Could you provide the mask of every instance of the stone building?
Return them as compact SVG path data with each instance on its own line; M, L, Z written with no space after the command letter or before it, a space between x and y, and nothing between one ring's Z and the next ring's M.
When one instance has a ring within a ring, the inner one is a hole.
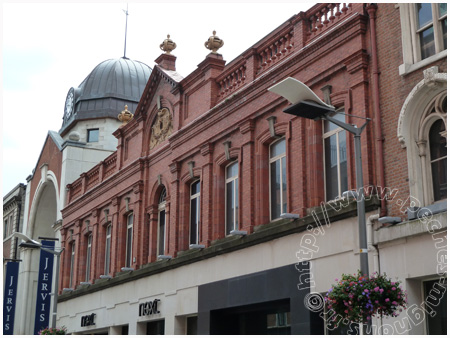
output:
M24 211L25 197L26 185L22 184L19 184L8 193L8 194L3 197L3 259L14 259L18 258L17 240L11 236L15 232L21 232L23 223Z
M337 125L321 120L313 121L284 113L290 102L268 90L290 76L308 85L320 99L336 108L335 118L359 126L371 119L362 135L362 157L366 218L370 272L387 273L389 277L400 280L408 292L409 308L396 318L373 321L376 333L417 334L446 333L446 97L447 93L446 4L319 4L295 15L227 64L218 50L223 42L215 32L204 44L211 51L192 73L183 78L177 72L172 40L168 38L161 45L166 52L157 58L131 120L112 132L117 141L117 149L69 183L60 211L63 222L59 225L62 253L57 322L76 334L329 334L323 309L304 305L313 293L324 294L342 273L355 273L360 267L359 227L355 200L342 197L343 192L357 188L353 137Z

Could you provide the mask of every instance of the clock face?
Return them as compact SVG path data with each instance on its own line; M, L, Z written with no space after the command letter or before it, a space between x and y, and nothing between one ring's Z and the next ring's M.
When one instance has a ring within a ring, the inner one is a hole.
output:
M71 88L68 93L66 99L64 111L65 120L67 121L71 116L73 112L74 104L74 90L75 89Z

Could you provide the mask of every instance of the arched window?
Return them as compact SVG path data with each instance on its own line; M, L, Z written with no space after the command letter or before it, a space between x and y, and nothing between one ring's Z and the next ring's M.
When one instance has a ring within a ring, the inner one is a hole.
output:
M200 182L199 180L191 184L190 195L190 244L199 244L199 235L200 209Z
M225 181L226 185L225 194L225 205L226 231L226 235L230 234L231 230L237 230L238 228L239 192L238 187L238 176L239 166L237 161L227 166L225 170L226 174Z
M446 199L447 193L447 162L446 139L441 135L445 130L445 125L443 120L439 119L433 123L430 129L429 136L429 142L430 162L432 177L432 183L433 197L434 201Z
M284 138L277 141L270 145L270 157L269 161L270 165L270 213L271 221L280 218L281 213L287 213L287 193L286 170L286 142Z
M423 71L424 77L411 91L404 103L398 121L397 135L402 148L406 148L408 164L408 179L410 191L409 193L422 208L432 204L436 204L432 211L437 213L447 207L439 201L446 199L446 166L447 108L446 73L438 73L438 67L434 66Z
M158 236L157 251L158 255L164 255L165 253L165 249L166 215L166 190L164 186L159 197L158 212Z

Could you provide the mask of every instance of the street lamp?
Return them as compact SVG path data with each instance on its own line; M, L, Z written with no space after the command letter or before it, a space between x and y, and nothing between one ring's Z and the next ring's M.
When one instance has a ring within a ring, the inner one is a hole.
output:
M54 279L55 284L54 287L53 310L52 317L52 328L56 328L57 312L58 287L59 281L60 258L61 254L64 250L64 247L59 251L52 250L48 248L43 247L42 244L36 241L21 233L16 232L12 235L19 238L24 242L19 244L19 247L34 249L40 249L56 256L56 275ZM39 239L54 240L58 240L54 238L49 238L39 237Z
M366 121L360 128L338 120L329 115L336 113L336 108L324 102L307 86L303 83L293 78L289 77L268 89L268 90L285 98L293 104L282 111L297 116L314 120L324 119L335 124L354 135L355 149L356 179L357 187L357 206L359 233L360 255L360 263L361 271L363 275L369 276L367 238L365 220L365 209L363 191L363 182L361 152L361 134L370 119L364 118Z

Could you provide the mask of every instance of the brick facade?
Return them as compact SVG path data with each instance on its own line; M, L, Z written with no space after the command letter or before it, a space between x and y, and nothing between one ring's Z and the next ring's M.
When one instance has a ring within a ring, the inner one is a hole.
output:
M91 282L95 282L104 269L105 225L112 224L111 275L118 274L125 265L126 235L126 214L134 213L132 267L136 269L157 259L158 201L163 185L167 192L165 209L166 220L165 254L174 257L189 249L189 185L199 179L201 183L200 243L207 247L225 236L225 167L236 160L239 165L239 229L252 234L256 226L271 222L269 208L269 146L282 136L286 141L287 211L305 216L310 208L318 206L324 199L324 176L322 122L301 119L281 112L289 103L266 89L289 76L301 80L323 98L322 87L331 86L330 103L346 110L348 122L360 125L362 120L354 116L373 118L368 18L363 4L352 4L339 10L334 18L323 18L310 30L309 20L325 9L326 5L319 4L293 17L226 66L220 54L209 54L193 73L179 81L172 69L163 69L173 64L162 56L156 60L160 64L154 68L132 121L115 132L118 142L118 151L69 186L67 206L63 209L64 227L62 231L62 247L74 242L76 249L74 286L84 281L87 235L92 233L96 260L91 266ZM373 125L369 125L362 137L364 184L377 186ZM172 115L173 131L169 138L150 150L151 129L158 111L158 106L167 108ZM355 188L354 151L353 139L347 136L349 188ZM68 287L70 271L70 249L63 253L61 288ZM275 117L275 136L270 135L268 117ZM105 173L108 162L115 163L115 168ZM224 142L229 142L229 158L225 152ZM109 209L108 223L104 218L104 209ZM89 180L93 180L99 184L89 185ZM189 163L193 163L191 176ZM85 226L87 220L90 225L88 230Z

